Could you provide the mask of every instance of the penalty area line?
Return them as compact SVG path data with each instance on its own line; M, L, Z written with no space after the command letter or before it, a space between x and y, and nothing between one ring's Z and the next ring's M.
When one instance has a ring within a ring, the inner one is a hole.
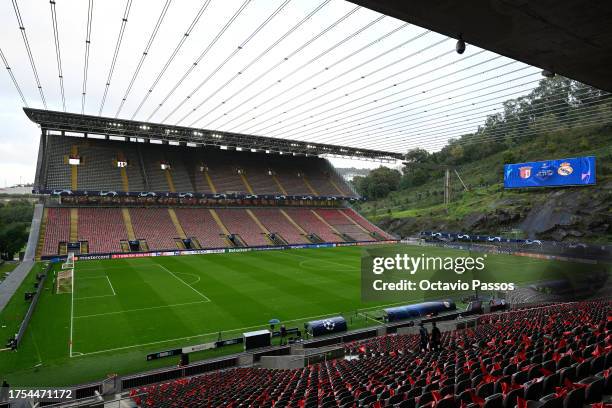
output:
M210 298L203 294L192 286L179 277L174 273L164 266L160 264L156 264L163 269L169 273L174 277L185 285L187 286L203 298L208 302L211 302Z

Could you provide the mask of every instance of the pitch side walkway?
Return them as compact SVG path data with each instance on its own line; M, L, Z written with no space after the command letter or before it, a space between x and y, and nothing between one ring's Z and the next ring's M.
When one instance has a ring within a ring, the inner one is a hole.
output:
M40 230L40 226L43 212L43 204L36 204L35 207L27 245L23 262L20 263L8 276L0 285L0 312L2 311L12 296L23 281L34 264L34 258Z

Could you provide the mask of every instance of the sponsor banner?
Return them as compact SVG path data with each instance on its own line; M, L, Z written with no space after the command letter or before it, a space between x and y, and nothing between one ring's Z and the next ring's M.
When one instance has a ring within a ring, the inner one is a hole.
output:
M91 254L93 255L86 254L82 254L84 255L75 256L75 260L77 261L82 260L104 260L111 259L111 254Z
M189 353L207 350L216 348L215 347L215 342L209 342L211 343L207 343L191 346L183 347L182 349L182 353Z
M328 196L295 195L263 194L258 195L254 194L234 193L211 193L181 192L129 191L131 192L116 191L82 190L60 189L43 189L33 188L32 194L42 194L56 196L80 196L121 197L130 197L154 199L176 198L179 199L206 199L229 200L252 200L257 199L283 201L288 200L305 200L310 201L314 200L323 201L333 201L342 200L354 202L355 201L365 201L366 198L350 196L338 196L334 195Z
M254 251L286 250L293 249L324 248L330 248L340 246L363 246L398 243L398 240L385 241L341 243L302 244L279 246L270 246L235 248L219 248L195 250L179 250L155 252L116 253L112 254L84 254L75 256L75 260L95 260L140 258L162 256L175 256L198 255L229 253L238 253ZM59 259L58 261L64 260L66 257L46 256L42 256L43 260Z
M504 167L504 188L510 188L542 187L553 186L590 185L596 183L595 160L594 156L583 157L512 164L506 164Z

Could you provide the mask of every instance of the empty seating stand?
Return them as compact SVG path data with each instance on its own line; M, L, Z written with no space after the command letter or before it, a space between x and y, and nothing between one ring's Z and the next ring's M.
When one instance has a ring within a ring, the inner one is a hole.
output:
M337 235L326 225L312 213L311 209L285 209L286 213L309 234L315 234L317 235L326 242L340 242L344 241Z
M265 234L248 214L245 209L217 209L216 211L220 218L231 234L238 234L247 246L260 246L271 245L271 242L267 239Z
M356 225L356 223L344 216L340 209L318 209L317 212L320 215L339 232L345 234L352 239L358 241L373 241L377 240L362 228L360 225Z
M132 142L50 135L48 139L45 174L38 187L52 189L68 189L72 187L70 166L64 161L74 146L84 161L78 168L77 188L81 190L99 190L122 191L124 185L120 170L115 163L121 157L128 161L126 172L130 191L140 191L213 192L201 168L207 168L209 177L217 193L250 193L238 171L240 170L255 194L284 194L283 190L290 195L355 196L344 180L337 175L327 160L315 157L298 157L285 155L230 151L163 144ZM170 186L168 175L160 166L163 161L170 165L169 173L172 184Z
M340 210L350 217L367 230L376 234L381 237L385 239L393 239L393 236L389 234L370 222L358 213L350 208L345 209Z
M122 216L121 209L115 208L80 208L78 212L78 235L80 241L88 241L90 253L104 253L121 252L120 240L127 240L127 234L124 221Z
M266 227L270 233L280 234L285 241L290 244L300 244L309 242L303 234L283 216L279 209L252 209L253 212Z
M219 248L227 246L227 240L223 237L223 233L212 217L208 209L188 209L178 208L175 211L183 229L187 237L195 237L203 248Z
M45 230L44 247L43 245L42 256L49 256L58 255L59 251L59 242L68 242L70 234L70 209L66 208L48 208L47 222Z
M232 369L132 390L132 397L139 406L153 408L200 406L207 407L345 407L395 408L416 407L430 408L463 407L475 408L552 407L572 408L594 407L612 392L610 369L612 365L612 301L595 301L591 302L562 304L483 316L477 328L451 331L443 334L442 351L419 352L417 335L391 335L346 345L346 351L352 358L329 361L293 370L275 370L252 368Z
M175 240L178 236L176 229L168 213L167 208L130 208L129 210L136 240L145 239L150 249L162 250L163 249L177 249Z
M345 217L342 213L349 214L367 230L376 232L385 238L391 237L349 209L291 208L262 208L230 208L214 209L227 229L229 234L238 234L246 246L253 246L309 243L308 235L315 234L324 242L340 242L346 241L331 228L357 241L372 241L377 240ZM121 242L129 239L121 208L104 207L100 208L82 207L78 209L78 241L87 241L89 245L88 253L103 253L122 252ZM152 208L128 208L136 240L146 240L148 249L153 250L177 249L176 240L182 239L168 212L168 208L162 207ZM216 222L208 208L174 208L178 222L187 238L196 238L202 248L216 248L229 246L226 235L221 227ZM69 242L70 230L70 208L60 208L50 207L48 213L42 256L53 256L59 254L59 242ZM281 239L274 242L266 235L279 234ZM260 223L258 224L247 212L251 212ZM325 220L327 225L313 213L313 211Z

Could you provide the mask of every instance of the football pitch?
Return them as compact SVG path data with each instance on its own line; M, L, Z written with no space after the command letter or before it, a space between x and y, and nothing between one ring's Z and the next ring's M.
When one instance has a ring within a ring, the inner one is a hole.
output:
M53 289L53 276L48 279L36 311L20 347L16 352L0 352L0 370L11 384L38 385L62 385L100 379L110 372L123 374L176 364L176 357L146 362L145 357L147 353L241 336L244 332L268 327L269 319L279 319L289 328L298 327L301 331L306 321L341 314L348 320L350 329L377 324L374 318L388 302L362 303L360 283L362 246L332 248L246 252L239 253L76 262L72 293L57 294ZM550 261L503 255L489 255L488 264L505 279L524 284ZM433 256L466 256L466 252L439 248L401 246L418 255L424 252ZM197 353L192 360L241 351L240 345ZM402 304L423 301L423 293L407 294ZM22 302L24 298L11 300Z

